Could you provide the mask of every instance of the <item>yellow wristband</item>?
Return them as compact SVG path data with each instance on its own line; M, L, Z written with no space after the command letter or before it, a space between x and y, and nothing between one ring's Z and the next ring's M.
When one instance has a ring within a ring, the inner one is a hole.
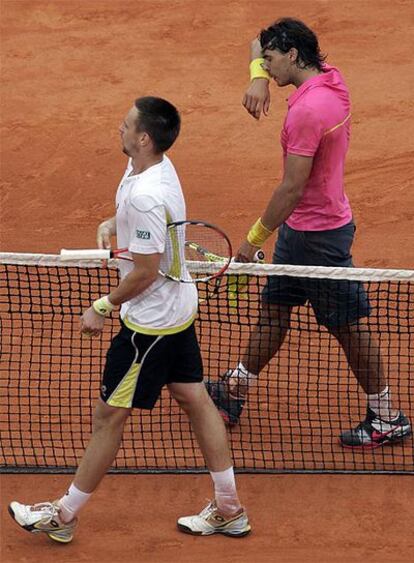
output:
M111 313L114 308L114 306L109 300L108 296L104 296L104 297L98 299L93 302L92 306L96 313L97 313L102 316L107 316Z
M253 80L257 78L263 78L269 80L270 80L270 76L268 72L267 71L263 69L264 58L257 58L253 60L252 60L249 67L250 69L250 80Z
M271 236L273 232L265 227L262 222L260 217L256 222L251 228L247 235L247 240L250 244L254 246L261 247L267 239Z

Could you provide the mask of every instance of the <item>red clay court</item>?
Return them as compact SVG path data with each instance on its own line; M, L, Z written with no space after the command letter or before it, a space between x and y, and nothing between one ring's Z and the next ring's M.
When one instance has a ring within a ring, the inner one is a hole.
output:
M347 163L346 186L358 228L353 259L359 267L413 269L414 154L405 132L413 129L412 55L408 38L412 34L414 9L410 1L297 1L293 6L281 1L265 2L260 7L252 0L207 1L185 0L98 1L64 0L45 1L5 0L1 1L2 106L1 252L58 253L61 248L94 247L96 224L113 213L113 196L126 161L119 148L118 125L135 97L150 94L168 98L181 110L183 130L170 155L178 170L186 196L189 217L201 218L224 227L236 246L265 205L281 174L280 130L290 89L273 89L270 115L256 123L243 108L240 101L248 83L249 42L260 29L284 14L302 19L318 34L323 52L328 52L328 62L340 68L350 89L353 105L352 141ZM32 561L183 563L225 563L407 561L414 557L413 519L414 489L410 475L248 474L238 475L239 491L251 519L253 534L238 542L224 537L200 538L182 535L175 529L177 516L198 512L211 493L209 475L108 475L83 514L75 541L66 547L19 531L6 513L9 501L36 502L60 495L70 481L70 475L1 474L1 559L6 563ZM413 417L411 366L407 364L402 401ZM273 239L264 248L270 258ZM254 432L261 432L260 424L252 425Z

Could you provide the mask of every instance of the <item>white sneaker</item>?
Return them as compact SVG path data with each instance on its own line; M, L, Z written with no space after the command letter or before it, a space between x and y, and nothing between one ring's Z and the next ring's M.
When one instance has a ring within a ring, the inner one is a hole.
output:
M214 500L197 515L178 518L177 524L180 531L195 535L209 535L218 533L234 537L242 537L250 533L251 529L245 509L235 515L228 517L221 514L218 509Z
M59 516L60 507L57 501L40 503L32 505L23 505L13 500L8 508L10 514L17 524L22 528L30 532L35 533L44 532L52 539L58 542L65 543L69 543L73 538L75 528L77 524L77 518L74 518L70 523L63 523Z

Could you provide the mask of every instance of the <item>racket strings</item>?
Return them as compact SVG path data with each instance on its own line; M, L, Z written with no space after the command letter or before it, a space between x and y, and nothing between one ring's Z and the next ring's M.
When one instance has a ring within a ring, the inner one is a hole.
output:
M218 230L202 225L197 225L191 224L186 226L185 241L186 260L213 263L217 262L222 263L227 261L229 256L229 244L222 234Z
M181 281L197 281L215 277L227 266L231 258L231 246L225 235L216 228L203 223L187 222L180 224L173 224L168 228L166 260L162 265L162 269L168 276Z
M167 230L166 245L164 254L160 266L160 270L172 279L184 281L191 281L191 277L186 267L185 242L185 224L180 224L176 225L173 225Z

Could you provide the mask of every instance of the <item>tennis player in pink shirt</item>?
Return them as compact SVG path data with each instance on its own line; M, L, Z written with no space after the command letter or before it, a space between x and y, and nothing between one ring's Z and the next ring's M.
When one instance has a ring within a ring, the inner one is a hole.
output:
M251 82L243 100L244 107L256 119L268 113L270 101L269 83L272 78L279 87L294 85L297 90L289 97L287 113L281 134L284 163L283 179L273 193L265 210L250 230L237 255L238 261L251 262L257 250L277 228L278 234L272 263L353 268L351 249L355 230L350 205L344 190L344 170L350 135L351 110L348 90L339 70L325 63L325 57L321 54L316 34L301 21L284 17L261 32L258 39L252 41L250 70ZM209 392L228 425L237 424L242 413L249 387L256 382L260 372L280 349L288 330L292 308L311 302L318 323L324 326L340 343L354 374L367 396L367 417L355 427L340 434L340 444L350 448L374 448L404 439L412 434L409 419L392 402L377 341L366 328L365 318L370 315L370 303L361 282L340 281L270 276L263 291L260 319L253 331L238 366L226 373L220 381L207 384Z

